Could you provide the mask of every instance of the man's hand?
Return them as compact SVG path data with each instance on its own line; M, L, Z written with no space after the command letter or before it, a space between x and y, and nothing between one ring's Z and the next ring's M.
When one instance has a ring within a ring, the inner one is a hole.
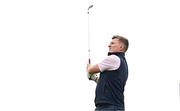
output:
M86 67L88 79L91 80L95 81L97 83L99 78L97 73L100 72L98 65L95 65L87 64L87 69Z
M88 79L93 81L97 83L99 79L98 74L96 73L94 74L88 74Z

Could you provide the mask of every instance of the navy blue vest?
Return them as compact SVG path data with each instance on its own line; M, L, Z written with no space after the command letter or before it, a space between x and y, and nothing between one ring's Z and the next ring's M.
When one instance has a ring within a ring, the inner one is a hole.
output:
M108 53L108 55L112 55L113 54L119 57L121 61L120 66L117 70L107 71L102 72L100 73L100 77L96 87L96 92L95 103L96 107L106 105L112 105L122 108L120 109L124 109L124 89L128 76L128 66L125 58L125 54L122 52L117 52L113 53Z

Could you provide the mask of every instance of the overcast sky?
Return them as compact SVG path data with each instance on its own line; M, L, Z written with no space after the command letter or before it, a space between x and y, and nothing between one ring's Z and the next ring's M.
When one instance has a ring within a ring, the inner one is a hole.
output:
M88 58L88 22L87 9L91 4L95 5L90 10L90 18L91 56L93 64L101 61L106 56L108 49L108 45L113 35L121 35L129 39L130 45L126 56L129 66L129 77L125 91L125 97L126 111L179 111L180 101L179 93L180 73L179 67L180 65L179 41L180 17L179 13L180 7L178 0L96 0L92 1L84 0L1 0L0 3L0 110L3 111L66 111L93 111L95 107L94 104L94 98L96 84L86 78L86 66Z

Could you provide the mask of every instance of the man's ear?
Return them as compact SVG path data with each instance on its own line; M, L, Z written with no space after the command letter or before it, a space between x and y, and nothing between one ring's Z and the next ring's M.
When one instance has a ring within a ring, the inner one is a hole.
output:
M121 51L122 50L124 50L124 45L122 43L120 46Z
M123 44L122 45L121 43L120 48L123 49Z

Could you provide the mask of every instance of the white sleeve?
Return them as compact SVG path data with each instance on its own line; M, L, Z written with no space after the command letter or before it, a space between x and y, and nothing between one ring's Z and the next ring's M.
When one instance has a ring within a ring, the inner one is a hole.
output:
M98 64L98 66L101 72L105 71L106 70L115 70L119 68L120 64L120 58L118 56L114 55L109 55L111 56L107 56L103 61Z

